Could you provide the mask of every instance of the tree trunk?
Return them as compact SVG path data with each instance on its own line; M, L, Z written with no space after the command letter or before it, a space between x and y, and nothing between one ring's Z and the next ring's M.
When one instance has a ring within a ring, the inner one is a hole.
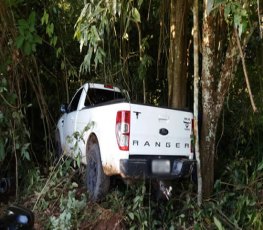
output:
M203 194L204 198L208 198L212 194L214 182L214 166L215 150L217 126L224 103L224 100L230 86L232 78L236 71L240 58L235 34L233 29L228 42L226 43L228 34L225 33L223 13L212 13L207 16L207 3L204 4L202 50L203 48L202 71L202 117L201 140L200 145L203 187ZM242 45L245 46L250 38L252 32L243 35Z
M204 197L210 196L213 187L214 177L214 148L215 144L216 130L218 118L218 110L217 112L214 106L215 104L214 89L215 76L214 67L214 49L215 35L213 25L215 18L206 14L206 6L204 6L205 12L204 11L203 28L203 34L202 49L203 53L202 66L202 103L203 107L202 118L201 141L200 145L201 149L201 164L202 168L203 188L203 193Z
M187 49L186 45L187 45L186 31L187 23L188 5L188 1L184 0L171 0L170 11L170 46L169 50L168 71L168 105L175 108L181 108L185 107L186 103L186 82L187 70L186 66L187 62L187 54L186 56Z

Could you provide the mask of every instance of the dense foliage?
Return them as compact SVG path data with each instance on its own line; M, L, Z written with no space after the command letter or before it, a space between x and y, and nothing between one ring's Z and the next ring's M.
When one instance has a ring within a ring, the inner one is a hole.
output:
M80 1L65 0L47 1L3 0L0 4L0 162L0 177L9 177L15 183L15 199L34 210L37 215L37 224L53 229L58 228L69 229L73 226L80 229L95 227L107 220L124 227L132 228L197 229L215 228L220 229L262 229L263 179L262 139L263 129L263 55L263 47L259 29L256 27L245 50L246 63L253 95L258 111L254 114L251 107L241 64L228 90L216 138L216 159L214 195L199 208L196 202L196 185L189 181L176 184L173 198L166 202L154 200L150 184L144 182L131 187L120 184L112 188L105 201L99 205L90 203L79 178L83 175L82 169L74 170L70 160L60 159L60 164L54 164L55 145L54 141L55 123L59 116L59 104L70 99L77 86L86 81L113 83L128 89L133 100L142 101L145 96L146 101L158 105L167 105L167 71L169 14L165 6L170 4L166 0L163 5L158 1L134 1L130 0L120 1L89 1L85 4ZM242 1L251 5L251 12L244 11L241 4L230 1L214 1L219 5L225 3L225 17L239 29L240 35L248 28L247 17L258 18L263 9L258 6L258 11L253 11L256 1ZM189 41L188 58L192 64L192 43ZM188 92L192 95L191 79L189 79ZM159 26L160 22L164 24L161 31ZM190 74L193 69L189 67Z

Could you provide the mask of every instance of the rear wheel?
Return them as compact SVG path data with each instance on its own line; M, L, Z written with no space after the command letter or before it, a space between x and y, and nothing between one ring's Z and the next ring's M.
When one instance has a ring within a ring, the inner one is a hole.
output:
M99 147L97 143L94 143L91 147L87 153L87 162L86 177L87 187L90 197L90 199L94 201L98 201L104 198L108 191L110 183L110 178L104 174L104 172L102 166Z

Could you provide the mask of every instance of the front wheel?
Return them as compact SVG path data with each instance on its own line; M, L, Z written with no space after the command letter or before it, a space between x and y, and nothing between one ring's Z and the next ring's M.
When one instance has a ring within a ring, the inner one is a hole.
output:
M91 146L91 147L86 156L87 160L86 178L88 193L89 191L90 199L93 201L98 201L104 198L108 191L110 183L110 179L109 176L105 175L102 166L99 147L97 143L96 143Z
M58 161L62 155L63 154L63 150L62 150L60 138L59 131L57 130L55 134L55 161Z

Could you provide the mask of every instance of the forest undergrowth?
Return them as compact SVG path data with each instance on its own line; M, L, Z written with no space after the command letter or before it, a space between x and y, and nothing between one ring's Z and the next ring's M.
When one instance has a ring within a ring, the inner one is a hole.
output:
M253 166L253 161L242 158L238 161L234 161L228 165L222 174L221 179L216 181L214 188L214 195L209 199L205 200L201 206L197 206L196 187L195 183L188 179L173 184L173 194L169 200L155 198L153 181L141 181L130 185L126 185L116 178L112 180L112 186L106 198L97 204L90 201L83 182L84 170L76 168L70 159L63 159L55 165L51 167L45 172L41 172L38 167L32 167L25 178L21 182L19 199L10 199L9 203L17 203L31 209L35 215L35 229L42 229L220 229L263 229L263 223L263 162ZM2 209L9 204L5 203Z

